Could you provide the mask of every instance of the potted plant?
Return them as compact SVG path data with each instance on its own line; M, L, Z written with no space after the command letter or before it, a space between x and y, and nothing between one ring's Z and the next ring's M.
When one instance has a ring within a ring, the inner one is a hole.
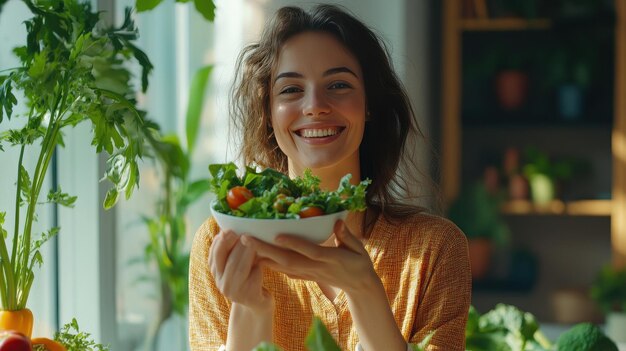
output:
M590 293L592 298L606 315L606 332L609 337L618 342L626 342L626 268L615 268L607 264L598 274L592 285Z
M510 47L502 46L498 46L489 48L472 67L468 67L470 76L475 75L490 77L491 82L499 107L506 111L514 111L523 107L527 100L529 84L530 80L528 70L531 58L527 53L521 52L517 52Z
M588 162L573 158L563 158L559 160L552 159L544 152L535 147L528 147L525 152L525 163L523 167L523 172L528 180L530 187L532 201L539 206L544 206L548 204L556 198L556 192L557 182L561 182L570 180L576 175L582 175L591 171Z
M498 64L498 68L495 74L494 81L494 87L499 104L502 109L509 111L517 110L523 106L527 100L529 83L529 77L525 65L524 58L519 54L508 52L502 52Z
M25 45L14 49L21 66L0 71L0 122L18 117L24 120L23 127L3 131L0 135L0 151L6 146L19 148L19 160L16 166L17 182L14 211L0 213L0 329L16 329L30 337L34 318L26 306L37 267L43 263L39 250L44 243L59 232L59 227L38 235L33 232L33 223L37 218L37 208L43 202L72 207L77 197L53 189L42 201L40 194L51 161L58 146L63 146L63 130L83 123L92 123L94 136L92 143L98 153L106 151L109 155L106 178L114 184L107 194L103 207L110 208L115 204L120 193L131 196L139 178L137 161L143 154L143 145L151 136L156 126L147 120L143 111L138 110L133 99L134 91L129 83L130 73L124 66L134 58L142 68L142 89L147 89L149 71L152 67L146 55L132 43L138 35L128 9L123 24L118 28L105 26L88 3L80 3L76 0L54 0L42 1L22 0L35 16L25 22L28 34ZM23 162L25 153L36 153L38 157L35 168L29 170ZM3 226L7 215L15 219L11 237ZM13 113L16 106L25 113ZM19 102L15 95L24 97Z
M592 79L596 74L594 71L597 65L596 52L597 48L593 47L593 40L587 36L581 34L574 40L567 36L562 37L562 46L554 49L547 54L546 62L547 64L546 80L545 84L555 91L557 100L557 111L562 118L568 120L575 120L581 118L583 114L585 106L584 101Z
M507 242L511 232L501 217L500 212L501 201L500 196L490 193L482 182L477 182L462 189L461 193L452 204L448 212L448 218L452 221L464 232L468 239L470 262L473 279L478 280L484 278L488 272L492 252L494 244L501 245Z

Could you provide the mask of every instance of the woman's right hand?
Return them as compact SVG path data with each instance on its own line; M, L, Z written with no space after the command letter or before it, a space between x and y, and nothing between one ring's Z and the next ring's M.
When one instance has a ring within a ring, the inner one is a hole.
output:
M210 249L209 258L210 269L217 287L224 296L234 303L239 304L257 312L271 312L273 308L273 299L269 293L262 285L262 267L256 263L256 254L254 250L241 244L240 236L231 231L221 231L214 239Z
M224 296L232 302L226 344L226 350L251 350L263 341L272 342L274 305L273 299L269 292L263 288L262 268L256 261L256 252L252 249L243 245L239 236L231 231L225 231L218 234L214 239L209 252L209 266L217 287Z

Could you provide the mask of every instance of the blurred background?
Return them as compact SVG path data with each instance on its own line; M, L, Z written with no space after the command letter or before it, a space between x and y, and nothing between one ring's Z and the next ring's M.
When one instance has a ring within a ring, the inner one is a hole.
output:
M474 282L472 304L483 313L502 301L534 314L552 337L571 324L583 321L604 323L605 314L591 298L590 290L602 268L611 263L617 268L626 262L626 21L624 0L389 0L330 0L346 7L379 33L388 43L394 65L412 100L427 144L416 144L415 157L440 185L446 214L467 234ZM75 316L83 328L114 350L186 350L187 331L184 298L163 288L181 285L182 274L163 275L162 262L154 258L150 218L156 217L163 194L164 172L154 160L147 159L142 163L140 189L128 200L121 200L113 210L103 211L101 203L107 187L98 182L104 171L104 158L87 147L92 139L89 128L70 129L48 179L79 198L74 209L43 209L38 222L41 227L61 226L61 235L46 247L44 267L37 277L29 303L36 316L35 335L48 335ZM286 5L311 6L312 2L277 0L216 0L215 21L206 20L191 4L165 0L154 9L134 15L141 35L139 43L155 66L147 93L137 97L150 118L160 125L162 132L186 140L185 120L197 73L210 65L194 152L190 156L189 180L207 179L209 163L232 161L234 154L228 139L228 95L236 58L242 46L257 39L265 21L278 8ZM17 64L11 48L23 44L26 32L22 22L32 15L20 1L8 0L0 15L0 68ZM15 170L18 151L8 149L0 155L0 208L8 208L14 199ZM202 195L179 216L186 224L181 258L186 254L195 231L209 214L209 195ZM109 21L121 23L125 7L135 5L134 0L92 0L93 7L103 10Z

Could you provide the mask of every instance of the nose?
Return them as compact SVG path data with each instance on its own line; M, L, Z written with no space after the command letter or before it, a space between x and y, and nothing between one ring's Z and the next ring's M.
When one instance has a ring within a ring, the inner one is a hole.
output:
M327 98L323 91L319 91L322 89L309 89L305 95L303 102L303 115L310 117L315 117L326 114L330 113L330 106L327 100Z

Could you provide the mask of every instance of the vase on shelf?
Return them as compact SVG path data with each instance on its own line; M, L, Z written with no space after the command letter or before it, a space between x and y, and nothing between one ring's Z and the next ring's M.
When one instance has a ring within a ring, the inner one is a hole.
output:
M525 72L518 70L505 70L500 72L496 75L495 82L496 94L500 105L504 110L511 111L516 110L523 106L526 100L528 89L528 76Z

